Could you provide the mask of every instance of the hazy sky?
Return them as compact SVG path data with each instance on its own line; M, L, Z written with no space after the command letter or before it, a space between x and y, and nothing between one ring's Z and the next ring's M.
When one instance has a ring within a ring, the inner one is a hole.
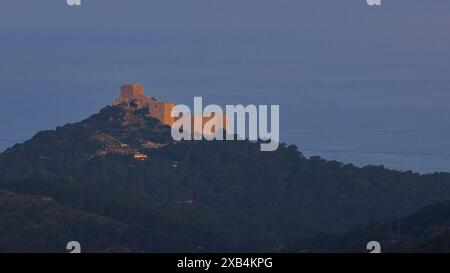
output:
M364 0L159 0L82 0L82 7L68 7L64 0L2 0L0 5L0 150L31 137L38 131L85 118L113 100L117 96L120 85L126 82L143 82L146 87L146 93L160 99L191 104L194 95L202 95L206 103L280 104L281 118L281 138L286 142L296 144L309 155L313 154L358 164L383 164L389 167L422 171L450 170L450 0L384 0L381 7L369 7Z

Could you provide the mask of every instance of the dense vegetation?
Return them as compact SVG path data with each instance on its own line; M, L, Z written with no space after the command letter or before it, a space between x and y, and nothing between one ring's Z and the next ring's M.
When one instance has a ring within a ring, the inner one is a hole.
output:
M279 251L297 241L322 232L333 233L373 221L389 221L400 215L405 215L425 205L450 198L450 174L419 175L415 173L392 171L379 166L357 167L314 157L307 160L295 146L281 145L277 152L260 152L259 144L246 141L221 142L191 141L172 143L169 129L141 111L120 107L108 107L82 122L39 133L32 139L0 154L0 188L24 196L21 202L10 202L7 212L0 213L0 217L20 219L8 226L0 226L1 238L12 238L6 243L0 239L0 251L13 250L53 251L66 240L80 240L86 251L180 251L199 252L222 251ZM13 228L22 221L32 223L53 213L40 214L35 218L26 218L24 207L33 208L26 197L30 195L51 197L68 217L53 217L56 223L48 232L61 235L52 237L34 229L20 230L24 238L35 238L26 243ZM135 160L131 154L137 151L147 154L149 159L142 161ZM161 144L160 148L147 148L143 143L149 142ZM100 230L106 230L102 237L91 236ZM127 148L121 151L120 144L127 144Z
M289 252L367 252L366 247L367 243L374 240L379 242L382 248L382 252L448 252L450 249L450 201L443 201L423 208L412 214L386 223L379 221L366 225L356 227L343 234L321 234L298 241L285 248L284 251Z

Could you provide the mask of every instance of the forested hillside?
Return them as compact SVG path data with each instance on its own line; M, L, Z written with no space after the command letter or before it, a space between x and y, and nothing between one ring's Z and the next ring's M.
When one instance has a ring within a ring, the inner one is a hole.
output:
M377 221L386 222L408 214L421 207L442 200L450 199L450 174L421 175L411 172L390 171L380 166L357 167L315 157L305 158L296 146L282 144L277 152L260 152L259 144L246 141L192 141L172 142L170 136L170 129L147 115L145 111L136 111L129 107L105 107L101 112L81 122L38 133L35 137L0 154L0 188L14 195L3 194L3 199L9 206L0 213L0 222L10 224L1 226L0 232L8 241L0 240L0 250L56 251L63 240L80 240L86 251L132 251L169 252L178 251L201 252L224 251L280 251L300 240L322 233L342 232L355 226ZM31 204L33 200L34 196L44 196L55 200L46 205L49 212ZM28 223L34 226L36 220L46 223L42 229L13 229ZM147 155L146 160L138 160L134 156L137 152ZM62 240L48 236L55 228ZM104 237L93 236L104 229ZM16 196L20 196L24 201L16 202ZM35 218L27 217L28 213L34 213ZM65 252L65 244L59 249ZM46 226L53 227L45 232ZM34 238L27 241L22 238Z

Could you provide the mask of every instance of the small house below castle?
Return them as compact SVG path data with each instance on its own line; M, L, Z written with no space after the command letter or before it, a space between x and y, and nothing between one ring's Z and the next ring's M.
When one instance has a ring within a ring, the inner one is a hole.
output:
M136 152L133 157L135 158L133 159L144 161L142 160L147 160L148 158L148 156L146 154L138 152Z

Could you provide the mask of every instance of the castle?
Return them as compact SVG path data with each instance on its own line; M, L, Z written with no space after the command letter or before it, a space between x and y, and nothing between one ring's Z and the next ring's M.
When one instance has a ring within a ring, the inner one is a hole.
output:
M114 100L113 103L114 106L131 103L139 109L148 108L149 112L149 115L157 119L166 125L170 126L174 123L174 119L171 116L171 112L174 106L174 102L161 102L152 97L148 97L144 95L144 88L142 84L126 84L121 87L121 92L120 97Z
M173 102L161 102L152 97L148 97L144 95L144 86L141 84L126 84L121 87L120 97L113 101L113 106L121 105L125 104L129 104L138 109L148 108L149 115L157 119L167 126L172 126L177 119L170 116L175 105ZM227 127L228 121L227 115L224 114L217 117L222 119L222 128L217 128L213 127L211 132L215 133L217 129L222 130ZM194 124L195 116L191 114L190 118L192 123L191 127L192 133L203 133L202 131L198 132L194 129ZM204 126L207 122L216 116L214 115L210 117L201 116L201 121Z

